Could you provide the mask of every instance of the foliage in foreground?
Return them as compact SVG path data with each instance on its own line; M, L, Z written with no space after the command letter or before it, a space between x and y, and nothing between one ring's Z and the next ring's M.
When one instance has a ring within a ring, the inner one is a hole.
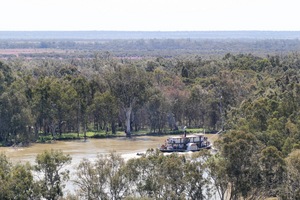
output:
M35 167L27 163L12 165L3 153L0 157L0 191L1 199L92 199L192 199L196 200L207 199L217 196L221 199L263 199L267 197L277 197L290 200L300 198L300 193L297 189L300 184L300 172L299 168L300 158L300 150L295 150L285 159L275 147L265 147L252 135L239 132L232 132L222 138L219 144L221 148L218 153L212 154L207 150L191 154L172 154L166 155L154 150L148 150L143 156L126 161L119 155L113 152L106 155L98 155L97 159L93 161L84 158L77 167L71 180L77 189L66 196L63 192L65 184L69 179L69 172L64 167L70 163L71 158L60 151L46 151L38 155Z
M94 163L88 160L83 160L78 167L77 172L77 177L75 184L79 186L78 195L85 199L111 199L138 198L147 197L153 199L184 199L188 197L191 199L205 199L211 195L210 191L209 180L203 176L205 171L203 160L199 157L189 158L175 154L165 156L156 151L150 150L142 158L131 159L125 163L123 159L114 153L104 156L99 156Z
M63 196L63 188L65 187L64 183L68 180L68 176L69 172L62 167L66 166L71 160L71 156L65 155L60 151L56 150L57 151L52 150L50 151L46 151L38 155L36 159L36 165L32 166L28 163L24 164L19 163L15 165L9 162L8 158L3 154L0 155L0 199L25 199L23 200L32 199L39 199L43 198L49 200L54 200L58 199Z

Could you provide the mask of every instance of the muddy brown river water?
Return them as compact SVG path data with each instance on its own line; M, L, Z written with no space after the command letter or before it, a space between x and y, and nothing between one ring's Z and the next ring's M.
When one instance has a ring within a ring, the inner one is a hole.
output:
M150 148L156 148L163 143L167 136L160 137L150 136L141 136L139 137L133 137L129 139L124 137L117 138L101 139L89 139L86 141L81 140L63 141L56 141L50 144L33 144L28 147L1 147L0 152L4 152L7 156L12 162L24 162L29 161L30 163L34 163L37 154L41 153L46 150L57 149L62 150L64 154L68 154L72 156L72 164L78 163L81 159L85 158L89 158L94 159L98 154L102 154L109 153L115 151L120 154L126 159L130 158L136 155L136 153L143 152Z
M28 161L33 164L35 161L36 155L46 150L57 149L62 150L66 154L70 154L72 157L72 164L77 164L84 158L89 158L94 159L98 154L102 154L109 153L115 151L120 154L126 159L128 159L132 157L136 157L136 154L145 152L148 148L158 148L169 136L138 136L140 137L125 138L125 137L102 139L89 139L86 141L79 140L65 141L56 141L50 144L33 144L28 147L0 147L0 153L4 152L7 156L12 162L24 162ZM214 134L206 134L206 135L212 143L219 136Z
M67 184L66 191L74 191L74 186L71 181L75 178L75 170L78 165L83 158L87 158L91 160L95 160L98 154L107 154L114 151L120 154L126 160L137 157L137 153L145 153L147 149L152 148L156 148L160 147L169 136L138 136L140 137L124 138L126 137L103 139L89 139L86 141L81 140L63 141L56 141L50 144L33 144L28 147L0 147L0 153L5 153L10 160L14 163L21 162L21 163L30 162L31 164L35 164L35 159L38 154L44 151L53 149L62 150L64 154L69 154L72 158L72 163L66 167L70 171L71 175L71 179ZM217 135L206 134L210 141L213 142L217 137Z

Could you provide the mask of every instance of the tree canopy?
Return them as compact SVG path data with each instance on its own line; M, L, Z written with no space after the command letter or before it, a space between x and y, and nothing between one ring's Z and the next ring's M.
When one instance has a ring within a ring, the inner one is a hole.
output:
M127 56L122 50L122 56L106 51L94 52L90 55L71 53L69 57L51 57L28 59L24 57L7 59L0 62L0 146L23 145L38 141L44 137L61 138L68 133L86 134L87 131L126 132L128 137L135 131L143 130L152 133L164 133L168 131L176 131L185 126L199 128L212 132L224 131L215 145L218 151L217 155L210 155L206 163L201 163L185 165L184 161L177 166L173 163L183 158L174 157L164 158L157 154L157 159L170 165L164 169L164 175L168 174L167 180L156 179L165 187L161 190L151 178L158 175L144 172L136 172L136 176L129 174L140 184L135 186L141 195L147 193L149 197L160 198L171 197L182 198L179 194L183 191L190 196L201 196L207 181L211 181L221 198L227 195L232 199L274 196L290 199L298 198L297 193L289 194L297 185L297 180L292 178L297 176L297 153L300 146L300 96L300 73L300 53L290 51L278 54L272 45L268 54L257 51L240 53L229 51L208 56L195 51L192 53L180 54L179 43L190 44L194 49L197 42L184 40L172 41L150 40L152 41L134 41L130 44L123 41L117 45L137 45L145 47L143 51L151 51L150 45L154 45L163 52L170 47L165 49L160 46L166 43L175 45L178 52L168 56L166 54L156 55L134 54L132 50ZM118 198L131 190L123 185L124 177L114 171L110 171L111 192L106 196ZM150 162L136 161L136 167L142 169L145 165L158 167L156 158ZM198 167L207 167L207 173L211 176L211 180L203 179ZM81 166L92 170L91 173L100 175L91 163L85 161ZM193 182L198 188L172 183L176 180ZM283 45L286 49L289 43L297 46L298 41L274 41ZM8 180L5 173L8 169L4 162L1 182ZM272 41L256 43L256 48L269 45ZM29 176L27 167L17 168ZM294 186L285 187L284 182L288 182ZM223 43L208 43L224 47ZM115 161L121 165L122 161L115 157ZM176 171L176 176L170 175L171 170ZM187 174L190 169L194 171L193 175ZM145 176L150 179L141 180ZM94 45L89 43L82 46ZM100 187L98 192L103 193ZM118 186L120 190L114 190Z

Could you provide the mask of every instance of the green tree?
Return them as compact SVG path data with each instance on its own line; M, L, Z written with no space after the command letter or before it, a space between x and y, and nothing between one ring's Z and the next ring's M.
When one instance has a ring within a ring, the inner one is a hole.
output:
M10 189L14 195L10 198L13 199L21 199L25 200L30 199L40 199L41 195L39 185L34 179L34 177L32 173L32 169L31 164L27 163L25 164L17 164L12 167L10 174L11 174L10 179Z
M150 149L141 158L131 159L126 163L126 169L129 183L131 187L136 189L130 193L138 197L146 197L156 199L207 199L211 196L209 178L205 177L205 173L206 169L204 163L207 160L205 152L198 154L192 158L186 157L182 155L173 154L168 156L164 155L157 150Z
M78 138L79 136L80 131L81 133L81 127L83 128L83 132L85 137L86 137L87 123L87 110L88 106L91 101L91 97L89 92L88 80L82 76L78 76L80 77L77 77L72 80L72 84L76 92L76 101L75 101L77 105L77 126Z
M237 199L241 197L250 197L253 195L255 196L257 191L261 188L261 173L258 162L259 158L260 146L259 142L256 137L252 134L239 131L231 131L223 136L221 143L221 155L226 161L226 172L229 181L231 194L230 195L230 199Z
M118 107L116 98L113 96L111 94L108 90L107 92L100 94L102 93L96 93L92 103L89 109L94 115L94 117L95 121L99 123L103 122L103 128L108 129L108 124L110 124L111 128L113 134L117 133L116 132L115 124L118 113Z
M53 79L48 77L46 78L40 78L34 88L33 95L33 112L35 116L39 131L41 131L42 130L44 134L48 134L50 130L49 129L50 121L49 114L52 107L51 103L50 94L50 85L53 80Z
M0 141L3 141L7 145L23 143L26 144L34 138L32 134L31 128L33 121L30 109L26 98L22 90L20 92L18 87L17 89L17 85L12 85L7 92L3 92L0 96Z
M124 159L118 154L111 152L108 156L104 157L105 167L107 173L107 177L108 187L110 195L110 198L115 200L119 200L125 197L127 194L129 186L127 181L126 176L123 170L125 163Z
M212 97L210 93L199 85L194 85L191 89L189 97L186 104L185 115L188 119L188 126L203 127L205 127L205 120L207 117L210 110L210 105L213 98Z
M159 134L163 129L166 123L168 108L169 107L165 98L162 93L163 92L156 91L148 100L147 106L147 110L149 115L149 121L150 131L153 131L154 133L158 130Z
M262 173L263 190L265 194L264 196L278 196L280 190L284 184L285 164L285 162L281 153L277 148L273 146L269 146L262 150L260 160L261 169Z
M129 178L132 188L136 188L135 192L141 197L146 197L153 198L157 199L162 198L160 190L163 189L164 176L160 176L160 165L163 161L163 155L159 154L159 152L153 150L147 150L146 155L140 158L132 159L126 162L126 166L128 173Z
M68 155L64 155L61 151L52 149L51 151L47 151L47 150L42 153L37 155L35 168L36 172L38 172L40 179L38 182L41 188L41 193L44 199L53 200L59 199L59 197L63 196L63 192L64 184L69 178L69 171L63 168L67 165L71 163L71 157Z
M0 92L2 92L6 90L6 87L9 87L10 85L15 79L13 75L13 70L10 68L11 67L1 61L0 62Z
M117 68L115 72L110 74L106 79L110 87L111 92L118 100L125 114L126 118L125 122L126 130L126 135L130 137L131 135L131 115L132 111L135 106L143 104L147 100L148 94L148 90L151 85L149 80L148 75L145 71L133 65L127 66L121 66Z
M0 186L1 184L0 191L0 199L10 199L10 198L12 195L10 189L9 180L10 182L10 170L12 166L12 164L8 161L7 156L1 153L0 156Z
M209 158L207 162L205 164L208 170L208 175L212 180L212 185L215 189L221 200L227 199L226 192L228 191L229 185L229 179L228 175L226 171L226 160L218 153Z
M180 184L183 184L185 188L186 193L189 198L193 200L201 200L210 199L212 194L211 191L211 182L209 178L205 176L205 174L208 170L207 169L207 165L205 164L210 156L206 151L203 151L193 155L192 156L191 160L186 161L183 163L184 173L184 178L183 176L184 181Z
M101 158L100 160L99 156L95 164L91 162L91 161L87 159L83 159L78 166L76 172L77 177L74 181L75 185L77 185L79 189L78 193L80 198L89 199L109 199L105 189L107 182L106 178L107 176L107 172L105 169L105 163Z
M176 155L172 155L163 158L163 162L159 165L160 174L159 175L164 178L163 179L162 184L163 182L162 187L160 190L162 198L165 199L169 198L174 199L183 199L183 195L186 188L185 181L185 175L184 171L185 165L185 157ZM190 173L195 173L190 175L192 176L186 177L189 180L186 182L191 182L191 186L192 186L191 190L195 190L192 192L198 192L197 188L198 184L193 181L199 181L199 177L193 177L200 171L198 171L192 166L188 164L186 164L188 169L186 170ZM189 170L192 169L197 171L190 172Z
M125 163L124 159L119 155L113 152L108 155L98 155L98 156L94 164L89 161L85 159L81 162L77 169L78 179L74 180L75 184L79 186L79 193L80 197L87 199L109 199L118 200L122 199L128 195L129 186L125 171L124 172Z
M13 165L4 154L0 154L0 185L1 183L0 192L0 199L6 200L11 199L18 199L22 200L33 199L40 199L40 193L38 185L34 180L33 175L31 169L32 169L29 163L24 164L20 164Z
M74 88L70 83L70 81L66 80L55 79L51 82L50 86L50 90L49 93L51 104L51 108L48 114L50 117L50 124L52 135L55 136L57 130L59 133L61 137L62 132L62 128L64 124L66 126L70 124L74 121L71 116L76 116L76 107L77 109L76 100L76 96L77 94Z
M282 198L285 199L291 200L294 199L300 199L300 151L298 150L296 150L292 152L286 159L287 174L284 182L284 186L283 191L281 195Z

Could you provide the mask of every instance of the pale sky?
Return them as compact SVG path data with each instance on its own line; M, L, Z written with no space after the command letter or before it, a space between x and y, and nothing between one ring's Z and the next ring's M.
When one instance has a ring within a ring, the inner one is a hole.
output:
M131 31L193 31L226 30L300 30L300 1L296 0L1 0L0 23L0 30L108 30Z

